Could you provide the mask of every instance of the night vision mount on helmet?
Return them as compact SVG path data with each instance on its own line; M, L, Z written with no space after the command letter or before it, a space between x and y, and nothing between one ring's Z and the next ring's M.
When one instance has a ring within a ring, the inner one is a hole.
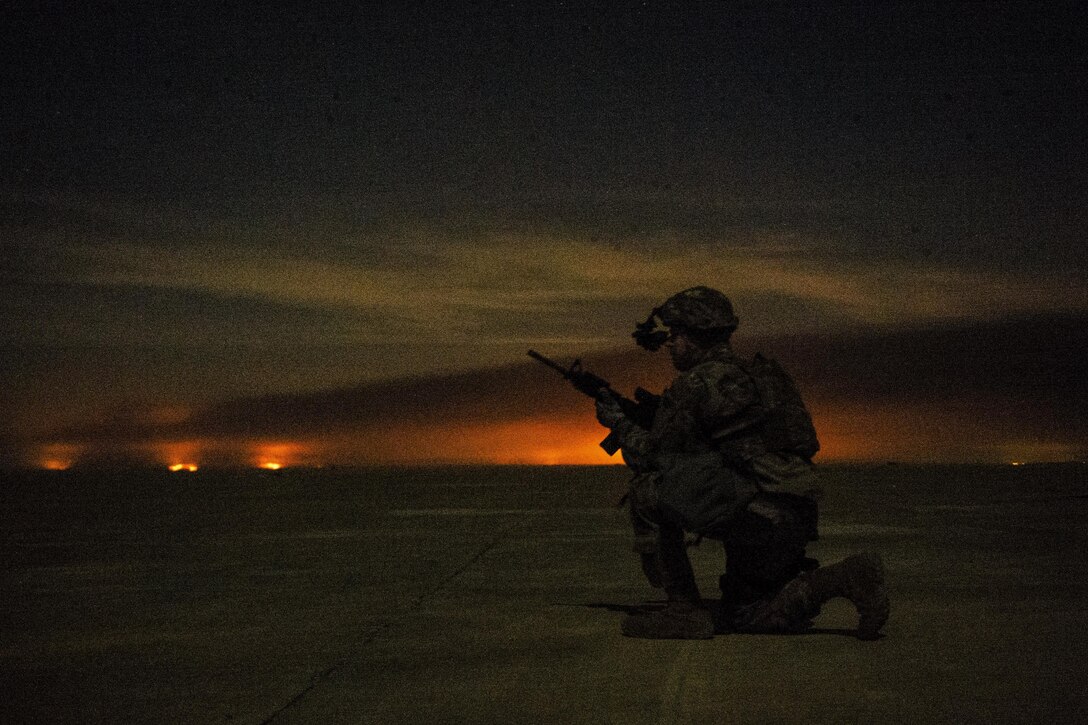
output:
M645 321L638 324L632 336L640 346L652 352L657 350L668 340L671 328L705 331L717 330L732 331L737 327L738 322L729 299L719 291L703 286L696 286L682 291L672 296L661 305L653 309Z

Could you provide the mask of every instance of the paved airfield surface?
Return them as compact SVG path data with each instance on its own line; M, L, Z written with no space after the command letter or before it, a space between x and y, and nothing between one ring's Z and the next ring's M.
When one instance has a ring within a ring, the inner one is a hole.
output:
M613 507L627 480L623 468L487 468L259 473L5 474L0 489L3 558L0 721L7 723L449 723L1071 722L1088 720L1088 596L1088 466L916 467L822 467L822 537L811 553L828 563L865 548L884 555L894 609L882 640L869 643L853 639L853 609L839 601L825 607L814 632L796 636L722 636L699 642L630 640L618 635L624 609L660 599L643 581L628 544L624 512ZM723 560L720 545L707 541L691 551L705 596L714 598Z

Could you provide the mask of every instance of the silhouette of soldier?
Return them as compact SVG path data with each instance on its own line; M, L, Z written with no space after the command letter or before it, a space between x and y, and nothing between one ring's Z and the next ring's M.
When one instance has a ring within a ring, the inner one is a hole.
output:
M812 422L791 379L776 362L758 355L751 361L734 356L729 340L738 323L729 299L717 290L699 286L679 292L651 312L633 335L639 344L652 351L665 345L679 374L663 393L648 430L629 419L607 389L598 394L597 416L635 474L628 490L635 551L641 555L643 570L651 584L665 589L668 604L661 610L629 614L622 623L622 633L632 637L690 639L710 638L716 632L796 632L808 628L823 603L834 597L847 597L859 613L858 638L875 639L889 614L881 559L873 553L857 554L825 568L805 554L806 544L817 537L817 508L814 499L785 489L801 490L811 473L811 458L819 448ZM685 531L724 541L727 571L719 580L722 596L720 609L714 616L702 601L686 550Z

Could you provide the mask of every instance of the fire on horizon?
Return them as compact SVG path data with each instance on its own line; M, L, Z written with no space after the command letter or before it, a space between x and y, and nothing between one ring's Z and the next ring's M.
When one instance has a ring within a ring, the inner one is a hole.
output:
M115 430L84 431L85 442L42 445L34 459L39 467L57 469L104 460L168 466L172 471L196 471L198 466L247 466L275 471L281 468L368 465L455 464L602 465L622 463L620 456L610 457L597 445L606 433L595 421L591 402L575 392L541 380L535 395L529 395L512 419L483 420L459 408L456 398L432 410L431 420L399 420L370 411L338 422L313 417L292 424L300 431L296 438L250 439L233 434L176 441L114 440ZM815 395L809 401L822 443L817 463L870 461L1011 463L1084 460L1083 429L1069 426L1059 432L1045 422L1027 421L1028 408L1003 412L977 398L920 401L836 402ZM239 419L250 429L267 415L260 401L251 401ZM296 405L313 408L312 402L301 396ZM556 408L549 416L535 405ZM419 394L404 390L407 400ZM517 374L532 375L534 367ZM522 394L509 388L504 395Z

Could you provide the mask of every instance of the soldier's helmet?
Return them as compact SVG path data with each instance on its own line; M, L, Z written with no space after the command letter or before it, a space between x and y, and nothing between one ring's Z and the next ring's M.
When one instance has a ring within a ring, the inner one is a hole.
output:
M679 328L706 331L716 330L725 331L735 330L738 324L731 302L722 292L704 286L697 286L682 291L670 297L661 305L653 310L647 320L639 324L632 335L638 344L651 351L657 350L668 338L668 331L658 329L659 323L666 328Z

